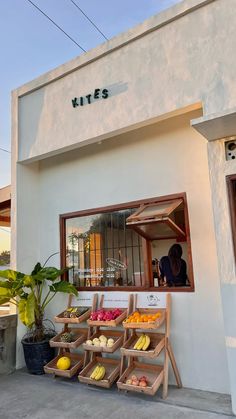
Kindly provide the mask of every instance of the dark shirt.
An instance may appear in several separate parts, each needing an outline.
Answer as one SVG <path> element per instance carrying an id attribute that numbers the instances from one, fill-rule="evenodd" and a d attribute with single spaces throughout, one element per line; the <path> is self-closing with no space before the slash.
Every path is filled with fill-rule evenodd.
<path id="1" fill-rule="evenodd" d="M 186 263 L 182 258 L 181 261 L 181 265 L 180 269 L 179 274 L 175 276 L 172 271 L 170 261 L 168 256 L 165 256 L 161 258 L 159 266 L 160 270 L 160 273 L 162 278 L 166 277 L 167 285 L 170 286 L 186 286 L 187 274 L 187 270 Z"/>

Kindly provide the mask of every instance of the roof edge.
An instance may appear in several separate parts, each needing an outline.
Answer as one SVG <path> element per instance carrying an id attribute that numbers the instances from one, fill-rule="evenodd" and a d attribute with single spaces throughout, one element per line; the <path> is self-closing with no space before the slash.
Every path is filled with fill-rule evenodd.
<path id="1" fill-rule="evenodd" d="M 140 24 L 114 37 L 110 40 L 67 62 L 49 71 L 27 83 L 12 91 L 19 97 L 24 96 L 73 72 L 105 56 L 150 33 L 188 14 L 217 0 L 185 0 L 149 18 Z"/>

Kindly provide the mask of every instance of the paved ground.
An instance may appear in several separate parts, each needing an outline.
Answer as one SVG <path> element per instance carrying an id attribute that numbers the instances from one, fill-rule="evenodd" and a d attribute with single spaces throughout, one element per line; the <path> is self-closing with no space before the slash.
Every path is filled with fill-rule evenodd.
<path id="1" fill-rule="evenodd" d="M 168 400 L 162 401 L 160 391 L 154 398 L 141 395 L 119 393 L 115 387 L 109 390 L 83 385 L 75 380 L 71 381 L 46 375 L 42 376 L 33 376 L 22 370 L 11 375 L 5 376 L 0 376 L 0 419 L 67 419 L 85 419 L 89 418 L 104 419 L 108 418 L 117 419 L 220 419 L 236 418 L 231 414 L 230 396 L 187 389 L 170 388 Z"/>

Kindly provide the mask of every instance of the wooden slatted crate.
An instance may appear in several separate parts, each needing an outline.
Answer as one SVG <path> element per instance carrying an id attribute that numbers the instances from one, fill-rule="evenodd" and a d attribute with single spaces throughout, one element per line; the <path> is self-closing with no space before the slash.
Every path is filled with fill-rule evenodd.
<path id="1" fill-rule="evenodd" d="M 89 318 L 92 311 L 92 309 L 88 307 L 85 313 L 84 313 L 78 317 L 74 318 L 70 318 L 64 317 L 64 312 L 67 310 L 65 310 L 56 316 L 55 315 L 54 320 L 56 323 L 71 324 L 78 324 L 84 322 Z"/>
<path id="2" fill-rule="evenodd" d="M 123 345 L 120 350 L 121 350 L 122 355 L 134 357 L 139 357 L 154 358 L 158 356 L 159 354 L 163 349 L 165 345 L 165 334 L 163 333 L 146 333 L 149 335 L 150 339 L 150 344 L 147 350 L 146 351 L 140 350 L 136 350 L 135 351 L 134 346 L 137 341 L 142 333 L 136 331 L 136 333 L 133 333 L 129 339 Z"/>
<path id="3" fill-rule="evenodd" d="M 121 323 L 123 322 L 123 321 L 127 316 L 127 309 L 121 309 L 122 312 L 120 316 L 113 320 L 107 321 L 91 320 L 87 320 L 88 325 L 91 326 L 100 326 L 111 327 L 115 327 Z M 105 311 L 109 311 L 113 309 L 111 308 L 106 308 Z"/>
<path id="4" fill-rule="evenodd" d="M 95 352 L 113 353 L 114 352 L 122 345 L 123 341 L 123 336 L 124 332 L 123 331 L 109 330 L 99 330 L 99 331 L 93 334 L 90 338 L 90 340 L 94 340 L 92 339 L 97 338 L 102 335 L 103 335 L 107 337 L 107 339 L 112 338 L 114 339 L 114 343 L 112 347 L 101 347 L 92 345 L 88 345 L 87 342 L 83 343 L 83 348 L 90 351 Z"/>
<path id="5" fill-rule="evenodd" d="M 143 393 L 150 395 L 154 395 L 157 391 L 160 386 L 163 382 L 164 374 L 163 370 L 163 366 L 158 365 L 154 365 L 141 363 L 134 361 L 124 372 L 119 379 L 117 383 L 118 388 L 123 390 L 132 391 Z M 140 378 L 144 375 L 147 379 L 147 387 L 136 386 L 131 384 L 126 384 L 126 381 L 132 379 L 130 378 L 134 375 L 138 377 L 136 378 Z"/>
<path id="6" fill-rule="evenodd" d="M 110 388 L 114 382 L 119 376 L 120 366 L 120 360 L 118 360 L 107 358 L 100 357 L 96 356 L 80 373 L 78 377 L 79 381 L 83 383 L 94 385 L 106 388 Z M 104 366 L 106 370 L 106 373 L 103 379 L 99 381 L 90 378 L 90 376 L 97 365 L 98 364 L 100 364 Z"/>
<path id="7" fill-rule="evenodd" d="M 62 353 L 56 357 L 54 359 L 44 366 L 44 369 L 45 373 L 53 374 L 55 375 L 69 378 L 75 375 L 78 371 L 78 370 L 82 368 L 83 364 L 84 356 L 79 354 L 74 354 L 69 352 L 65 352 L 63 353 Z M 67 370 L 61 370 L 57 368 L 57 361 L 63 356 L 69 357 L 71 361 L 71 365 L 69 369 Z"/>
<path id="8" fill-rule="evenodd" d="M 63 342 L 60 340 L 61 336 L 66 332 L 64 331 L 63 331 L 58 334 L 49 341 L 51 347 L 56 347 L 63 348 L 74 349 L 81 345 L 87 338 L 87 336 L 88 330 L 84 328 L 68 328 L 68 333 L 72 332 L 74 335 L 74 340 L 71 342 Z"/>
<path id="9" fill-rule="evenodd" d="M 150 321 L 146 322 L 143 321 L 139 322 L 127 322 L 127 318 L 123 323 L 123 327 L 129 329 L 156 329 L 160 327 L 163 323 L 165 321 L 166 315 L 166 310 L 164 309 L 157 309 L 141 308 L 135 311 L 141 314 L 139 315 L 144 315 L 160 313 L 160 317 L 155 320 Z M 133 316 L 133 312 L 129 317 Z"/>

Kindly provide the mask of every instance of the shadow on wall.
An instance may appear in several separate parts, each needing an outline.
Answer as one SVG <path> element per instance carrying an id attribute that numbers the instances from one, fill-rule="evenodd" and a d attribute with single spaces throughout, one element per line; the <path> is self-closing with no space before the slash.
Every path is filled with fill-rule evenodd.
<path id="1" fill-rule="evenodd" d="M 35 91 L 31 94 L 26 95 L 19 99 L 19 136 L 18 157 L 20 161 L 23 156 L 31 156 L 35 154 L 35 145 L 37 142 L 37 137 L 39 130 L 40 123 L 45 99 L 45 86 Z M 31 110 L 29 118 L 29 109 Z"/>
<path id="2" fill-rule="evenodd" d="M 60 110 L 62 111 L 58 112 L 58 107 L 54 105 L 58 102 L 58 97 L 55 97 L 55 94 L 50 95 L 47 91 L 47 86 L 44 86 L 35 91 L 30 94 L 26 95 L 19 99 L 19 108 L 20 112 L 19 123 L 19 160 L 32 157 L 38 154 L 37 151 L 37 138 L 42 135 L 43 128 L 41 123 L 45 124 L 45 120 L 50 129 L 51 132 L 57 132 L 58 121 L 61 122 L 64 117 L 63 112 L 63 105 Z M 83 101 L 83 107 L 89 104 L 93 104 L 97 101 L 102 101 L 121 94 L 128 90 L 128 83 L 120 81 L 118 82 L 86 93 L 89 98 L 85 95 L 81 97 Z M 44 113 L 45 101 L 47 102 L 47 108 L 51 109 L 50 114 L 47 114 L 46 121 Z M 80 97 L 71 97 L 67 100 L 72 101 L 76 99 L 78 103 L 76 106 L 80 107 Z M 99 90 L 96 98 L 94 98 L 95 90 Z M 69 106 L 73 107 L 73 102 Z M 30 118 L 29 115 L 29 110 L 30 112 Z"/>
<path id="3" fill-rule="evenodd" d="M 144 138 L 163 138 L 168 137 L 173 130 L 173 125 L 176 131 L 180 130 L 183 124 L 189 124 L 189 121 L 202 115 L 202 110 L 196 110 L 182 115 L 176 116 L 170 119 L 144 126 L 144 127 L 133 129 L 123 134 L 112 136 L 103 141 L 92 144 L 89 144 L 83 147 L 72 150 L 67 150 L 60 154 L 54 156 L 50 156 L 41 162 L 41 167 L 47 169 L 62 166 L 66 164 L 70 165 L 73 162 L 91 157 L 94 155 L 103 155 L 106 153 L 115 152 L 116 149 L 129 148 L 132 144 L 134 148 L 138 143 L 142 143 Z M 173 148 L 175 145 L 174 141 L 175 137 L 173 134 Z"/>

